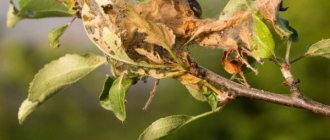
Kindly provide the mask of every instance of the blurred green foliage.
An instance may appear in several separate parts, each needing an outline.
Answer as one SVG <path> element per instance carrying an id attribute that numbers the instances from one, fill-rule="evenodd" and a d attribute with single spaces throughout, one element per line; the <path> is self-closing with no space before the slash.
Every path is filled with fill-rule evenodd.
<path id="1" fill-rule="evenodd" d="M 201 103 L 193 99 L 179 82 L 170 79 L 161 81 L 156 95 L 148 111 L 142 111 L 143 106 L 148 97 L 148 93 L 151 88 L 152 78 L 146 83 L 140 82 L 129 90 L 127 97 L 127 121 L 123 124 L 115 118 L 112 113 L 101 108 L 98 101 L 98 97 L 101 91 L 106 72 L 110 73 L 107 67 L 100 69 L 73 86 L 63 91 L 58 95 L 49 100 L 28 118 L 24 125 L 18 126 L 17 115 L 18 107 L 26 96 L 28 84 L 33 78 L 34 74 L 46 63 L 67 53 L 77 53 L 92 52 L 101 53 L 93 46 L 85 46 L 76 42 L 71 42 L 72 47 L 64 41 L 62 48 L 54 49 L 41 45 L 37 42 L 27 42 L 19 40 L 12 41 L 0 39 L 0 140 L 40 140 L 77 139 L 86 140 L 93 139 L 97 140 L 116 139 L 128 140 L 137 139 L 140 133 L 152 122 L 158 118 L 175 114 L 195 115 L 209 110 L 209 106 L 205 103 Z M 277 140 L 291 140 L 295 139 L 306 140 L 330 140 L 330 118 L 314 114 L 307 111 L 241 98 L 230 102 L 223 111 L 201 120 L 194 122 L 180 130 L 168 139 L 211 140 L 225 139 L 236 140 L 254 140 L 258 139 Z M 330 2 L 326 0 L 291 0 L 283 3 L 290 8 L 282 16 L 289 19 L 291 25 L 297 29 L 301 40 L 293 45 L 293 52 L 292 57 L 297 57 L 303 54 L 307 46 L 323 38 L 330 38 L 330 20 L 329 16 Z M 330 105 L 330 61 L 323 58 L 306 58 L 293 65 L 293 71 L 295 76 L 300 79 L 302 92 L 307 96 Z M 260 73 L 257 77 L 252 73 L 247 74 L 247 79 L 253 87 L 283 93 L 288 93 L 286 87 L 282 85 L 283 79 L 277 66 L 268 61 L 263 65 L 258 66 Z M 203 65 L 222 75 L 229 77 L 222 69 L 220 65 L 221 51 L 204 49 L 194 46 L 191 50 L 194 59 Z M 211 0 L 200 0 L 204 11 L 204 17 L 215 17 L 227 1 Z M 282 44 L 278 44 L 277 52 L 283 52 L 284 48 Z"/>

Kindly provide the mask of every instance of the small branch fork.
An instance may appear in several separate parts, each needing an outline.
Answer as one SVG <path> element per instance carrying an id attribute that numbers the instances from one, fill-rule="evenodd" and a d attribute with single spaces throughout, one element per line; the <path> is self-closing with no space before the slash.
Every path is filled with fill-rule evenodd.
<path id="1" fill-rule="evenodd" d="M 215 84 L 220 86 L 225 89 L 227 94 L 230 93 L 230 99 L 235 99 L 235 97 L 247 97 L 252 99 L 261 100 L 281 105 L 303 109 L 308 110 L 315 113 L 330 117 L 330 106 L 318 102 L 303 96 L 299 88 L 299 81 L 294 79 L 293 75 L 291 71 L 291 65 L 292 61 L 290 61 L 290 56 L 291 42 L 289 39 L 287 46 L 287 48 L 284 62 L 276 62 L 280 67 L 283 76 L 285 80 L 284 84 L 289 87 L 291 94 L 289 95 L 280 94 L 253 88 L 240 84 L 225 78 L 207 69 L 202 67 L 196 66 L 194 70 L 189 73 L 196 76 L 207 81 L 207 82 Z M 198 74 L 194 73 L 197 71 L 201 73 Z"/>
<path id="2" fill-rule="evenodd" d="M 205 74 L 204 79 L 224 87 L 228 90 L 231 91 L 231 96 L 238 97 L 247 97 L 253 99 L 261 100 L 287 106 L 308 110 L 318 114 L 324 115 L 330 117 L 330 106 L 323 104 L 302 96 L 297 97 L 295 96 L 289 96 L 277 93 L 274 93 L 257 89 L 247 87 L 227 79 L 205 68 L 199 67 L 200 70 L 205 72 Z"/>
<path id="3" fill-rule="evenodd" d="M 299 81 L 295 80 L 292 74 L 291 69 L 290 53 L 291 49 L 292 41 L 288 39 L 286 51 L 285 61 L 284 63 L 280 65 L 282 74 L 285 80 L 284 83 L 287 87 L 288 86 L 291 93 L 291 96 L 294 98 L 302 98 L 303 96 L 299 88 Z"/>

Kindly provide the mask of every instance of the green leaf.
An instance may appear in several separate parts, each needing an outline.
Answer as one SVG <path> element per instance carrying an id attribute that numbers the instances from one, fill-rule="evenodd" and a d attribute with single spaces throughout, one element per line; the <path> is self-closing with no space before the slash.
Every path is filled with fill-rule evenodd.
<path id="1" fill-rule="evenodd" d="M 207 86 L 199 84 L 200 83 L 191 84 L 190 82 L 189 84 L 185 82 L 186 81 L 182 78 L 181 77 L 181 82 L 187 89 L 194 98 L 199 101 L 206 102 L 206 100 L 209 104 L 212 110 L 215 110 L 218 106 L 219 100 L 218 102 L 217 94 L 212 91 L 209 90 Z M 185 79 L 188 80 L 190 79 Z M 192 79 L 191 80 L 192 82 Z"/>
<path id="2" fill-rule="evenodd" d="M 308 50 L 305 54 L 305 56 L 319 56 L 324 57 L 330 59 L 330 39 L 326 39 L 322 40 L 310 46 Z"/>
<path id="3" fill-rule="evenodd" d="M 67 24 L 53 29 L 49 32 L 48 36 L 49 44 L 52 48 L 57 48 L 61 46 L 59 45 L 61 45 L 59 40 L 60 38 L 66 30 L 67 29 L 69 25 Z"/>
<path id="4" fill-rule="evenodd" d="M 185 86 L 189 92 L 196 100 L 204 102 L 208 100 L 206 96 L 204 94 L 201 87 L 199 85 L 195 84 L 196 85 L 192 84 L 187 84 L 189 85 L 185 85 Z"/>
<path id="5" fill-rule="evenodd" d="M 105 109 L 111 111 L 113 110 L 111 106 L 111 103 L 109 97 L 109 92 L 112 85 L 114 81 L 111 77 L 108 76 L 104 84 L 102 92 L 99 98 L 101 106 Z"/>
<path id="6" fill-rule="evenodd" d="M 110 89 L 108 97 L 110 99 L 108 99 L 113 112 L 118 119 L 123 122 L 126 118 L 125 99 L 127 90 L 132 84 L 132 79 L 129 78 L 123 73 L 114 81 Z"/>
<path id="7" fill-rule="evenodd" d="M 208 102 L 211 107 L 211 108 L 213 111 L 216 110 L 219 104 L 218 97 L 217 99 L 217 94 L 213 92 L 211 92 L 209 91 L 207 98 L 207 100 Z"/>
<path id="8" fill-rule="evenodd" d="M 253 34 L 252 39 L 253 43 L 252 48 L 250 48 L 255 56 L 262 58 L 269 58 L 273 55 L 275 55 L 274 51 L 275 47 L 275 43 L 273 39 L 273 37 L 269 29 L 265 24 L 257 15 L 253 14 L 253 23 L 252 30 Z"/>
<path id="9" fill-rule="evenodd" d="M 30 86 L 27 99 L 23 102 L 19 110 L 18 115 L 19 122 L 22 123 L 29 114 L 35 110 L 37 106 L 44 102 L 47 99 L 55 94 L 62 89 L 78 81 L 97 68 L 106 63 L 106 59 L 100 56 L 92 54 L 83 55 L 83 56 L 75 54 L 68 54 L 63 57 L 48 64 L 43 67 L 35 76 L 33 80 L 30 84 Z"/>
<path id="10" fill-rule="evenodd" d="M 139 140 L 154 140 L 159 139 L 168 135 L 172 133 L 177 130 L 183 126 L 193 118 L 194 117 L 183 115 L 173 115 L 175 116 L 170 116 L 163 118 L 159 119 L 151 124 L 148 128 L 144 130 L 144 132 L 140 135 Z"/>
<path id="11" fill-rule="evenodd" d="M 27 18 L 38 18 L 51 17 L 55 17 L 72 16 L 72 13 L 68 13 L 69 9 L 56 0 L 20 0 L 20 10 L 18 14 L 16 14 L 20 17 Z"/>
<path id="12" fill-rule="evenodd" d="M 212 111 L 201 114 L 196 116 L 178 115 L 169 116 L 167 117 L 158 119 L 145 129 L 141 135 L 140 134 L 139 140 L 154 140 L 158 139 L 163 138 L 173 133 L 177 130 L 184 126 L 184 125 L 189 124 L 189 123 L 207 116 L 219 111 L 222 108 L 218 108 L 214 111 Z"/>
<path id="13" fill-rule="evenodd" d="M 72 16 L 75 12 L 69 7 L 67 7 L 62 4 L 56 0 L 21 0 L 19 1 L 19 5 L 20 9 L 19 10 L 16 8 L 11 0 L 10 2 L 9 9 L 7 15 L 7 26 L 11 28 L 15 26 L 17 22 L 21 20 L 26 18 L 33 19 L 37 18 L 54 17 L 61 17 Z"/>
<path id="14" fill-rule="evenodd" d="M 13 5 L 12 1 L 10 1 L 9 8 L 9 9 L 7 13 L 7 21 L 6 23 L 8 28 L 12 28 L 15 27 L 15 26 L 17 23 L 18 22 L 21 20 L 21 17 L 17 16 L 18 11 L 14 4 Z"/>

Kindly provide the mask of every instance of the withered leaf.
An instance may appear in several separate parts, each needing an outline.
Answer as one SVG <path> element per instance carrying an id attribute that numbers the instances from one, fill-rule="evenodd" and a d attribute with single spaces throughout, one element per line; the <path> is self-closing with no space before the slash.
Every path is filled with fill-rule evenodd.
<path id="1" fill-rule="evenodd" d="M 128 13 L 128 20 L 132 21 L 131 22 L 131 24 L 133 24 L 137 27 L 139 32 L 142 33 L 146 33 L 147 35 L 145 39 L 146 42 L 160 46 L 169 51 L 170 51 L 175 42 L 175 36 L 172 30 L 165 25 L 166 24 L 151 22 L 153 21 L 148 21 L 143 18 L 131 7 L 127 5 Z"/>
<path id="2" fill-rule="evenodd" d="M 219 20 L 225 20 L 232 19 L 235 15 L 235 14 L 239 13 L 243 13 L 243 12 L 248 10 L 249 9 L 248 5 L 247 0 L 229 0 L 228 2 L 221 13 L 220 12 Z"/>
<path id="3" fill-rule="evenodd" d="M 280 5 L 280 4 L 282 0 L 256 0 L 259 10 L 260 14 L 265 18 L 269 20 L 274 23 L 276 22 L 279 9 Z"/>
<path id="4" fill-rule="evenodd" d="M 242 67 L 243 63 L 235 59 L 231 60 L 229 57 L 230 54 L 231 56 L 231 53 L 227 51 L 225 51 L 224 54 L 222 61 L 222 62 L 224 66 L 225 71 L 231 74 L 236 74 L 242 72 Z"/>
<path id="5" fill-rule="evenodd" d="M 109 51 L 106 53 L 116 59 L 121 61 L 124 62 L 131 63 L 135 63 L 126 53 L 122 45 L 122 43 L 121 38 L 109 29 L 110 28 L 105 27 L 104 29 L 103 27 L 102 37 L 104 37 L 100 39 L 103 39 L 106 46 L 108 46 Z M 110 53 L 113 52 L 113 54 Z"/>
<path id="6" fill-rule="evenodd" d="M 135 48 L 135 51 L 141 55 L 146 57 L 150 60 L 158 64 L 163 64 L 164 62 L 160 56 L 157 52 L 153 52 L 153 51 L 150 52 L 142 48 Z"/>
<path id="7" fill-rule="evenodd" d="M 181 76 L 178 78 L 181 83 L 185 85 L 190 84 L 196 84 L 201 81 L 203 80 L 195 76 L 188 73 L 189 74 L 185 74 Z"/>
<path id="8" fill-rule="evenodd" d="M 198 84 L 203 80 L 193 75 L 189 74 L 185 74 L 177 78 L 187 89 L 189 92 L 196 100 L 204 102 L 205 101 L 207 101 L 207 97 L 203 93 L 207 91 L 204 91 L 203 88 L 201 84 Z"/>

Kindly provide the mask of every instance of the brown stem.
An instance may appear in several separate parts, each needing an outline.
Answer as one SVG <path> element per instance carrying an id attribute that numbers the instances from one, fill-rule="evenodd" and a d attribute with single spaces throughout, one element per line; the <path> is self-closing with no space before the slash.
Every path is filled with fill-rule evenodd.
<path id="1" fill-rule="evenodd" d="M 233 96 L 240 97 L 247 97 L 253 99 L 261 100 L 287 106 L 308 110 L 321 115 L 330 116 L 330 106 L 314 101 L 308 98 L 302 96 L 299 98 L 271 92 L 261 90 L 247 87 L 243 85 L 236 83 L 221 76 L 205 68 L 203 68 L 199 67 L 200 71 L 206 72 L 203 78 L 214 83 L 222 86 L 226 88 L 231 91 L 232 91 L 232 94 L 236 94 Z"/>
<path id="2" fill-rule="evenodd" d="M 159 81 L 159 79 L 155 79 L 153 87 L 151 91 L 150 92 L 149 97 L 143 108 L 143 110 L 147 110 L 149 105 L 150 105 L 154 96 L 156 92 L 157 87 L 158 87 L 160 79 Z"/>
<path id="3" fill-rule="evenodd" d="M 299 82 L 295 80 L 291 72 L 290 64 L 282 64 L 281 66 L 281 70 L 282 74 L 285 79 L 284 85 L 288 86 L 292 96 L 294 97 L 301 98 L 302 96 L 301 92 L 299 88 Z"/>

